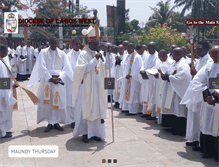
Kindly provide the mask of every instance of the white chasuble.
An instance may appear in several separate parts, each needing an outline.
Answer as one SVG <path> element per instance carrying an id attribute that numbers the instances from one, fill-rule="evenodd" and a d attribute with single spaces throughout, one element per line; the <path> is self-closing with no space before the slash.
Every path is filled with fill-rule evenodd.
<path id="1" fill-rule="evenodd" d="M 64 52 L 57 48 L 54 52 L 49 48 L 42 49 L 38 57 L 34 67 L 28 84 L 28 88 L 36 85 L 40 80 L 40 87 L 39 85 L 37 96 L 40 100 L 38 104 L 37 115 L 37 124 L 45 120 L 52 124 L 59 123 L 68 124 L 69 114 L 67 110 L 67 97 L 72 94 L 71 83 L 73 80 L 73 74 L 69 60 Z M 64 83 L 64 85 L 57 84 L 57 85 L 47 81 L 54 76 L 58 76 Z"/>
<path id="2" fill-rule="evenodd" d="M 18 46 L 16 49 L 16 50 L 15 54 L 19 56 L 17 57 L 18 63 L 18 73 L 21 75 L 25 75 L 27 74 L 26 70 L 27 66 L 26 61 L 27 61 L 26 57 L 25 59 L 21 59 L 20 57 L 21 55 L 25 57 L 27 54 L 26 49 L 24 47 Z"/>

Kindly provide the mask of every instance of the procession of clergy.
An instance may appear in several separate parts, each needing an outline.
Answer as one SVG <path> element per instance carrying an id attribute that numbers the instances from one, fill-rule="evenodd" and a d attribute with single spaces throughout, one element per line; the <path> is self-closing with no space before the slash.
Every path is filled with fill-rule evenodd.
<path id="1" fill-rule="evenodd" d="M 107 44 L 99 44 L 99 28 L 95 25 L 94 27 L 90 26 L 87 30 L 87 34 L 89 43 L 82 50 L 80 49 L 81 43 L 78 38 L 73 39 L 72 44 L 72 48 L 67 54 L 57 47 L 58 43 L 56 37 L 51 37 L 49 43 L 49 47 L 40 50 L 40 48 L 35 50 L 30 45 L 29 41 L 25 47 L 23 42 L 17 47 L 15 52 L 10 46 L 1 45 L 0 78 L 9 78 L 11 73 L 18 79 L 22 79 L 31 74 L 28 85 L 28 89 L 40 82 L 38 90 L 37 97 L 39 99 L 37 111 L 37 123 L 47 120 L 48 124 L 44 132 L 48 132 L 54 128 L 63 132 L 63 128 L 58 124 L 70 124 L 73 129 L 73 136 L 82 135 L 82 140 L 87 143 L 92 139 L 100 141 L 106 137 L 104 121 L 109 116 L 107 103 L 113 100 L 115 103 L 114 107 L 119 108 L 128 116 L 138 115 L 149 120 L 156 120 L 161 126 L 166 127 L 166 131 L 176 135 L 184 136 L 191 142 L 185 142 L 189 146 L 194 146 L 193 150 L 203 153 L 203 158 L 214 157 L 218 162 L 219 100 L 219 90 L 209 89 L 209 78 L 219 78 L 219 46 L 216 45 L 210 48 L 208 43 L 204 41 L 198 43 L 196 47 L 196 55 L 199 57 L 191 63 L 191 59 L 187 55 L 186 47 L 173 45 L 171 46 L 169 54 L 163 49 L 158 52 L 156 49 L 156 43 L 150 41 L 147 46 L 143 44 L 135 46 L 127 41 L 125 41 L 118 46 Z M 0 90 L 0 136 L 4 138 L 13 136 L 9 130 L 12 128 L 12 114 L 13 106 L 16 102 L 12 92 L 18 86 L 12 78 L 11 90 Z M 104 78 L 111 77 L 115 78 L 115 90 L 104 90 Z M 35 55 L 36 61 L 33 68 L 33 61 Z"/>

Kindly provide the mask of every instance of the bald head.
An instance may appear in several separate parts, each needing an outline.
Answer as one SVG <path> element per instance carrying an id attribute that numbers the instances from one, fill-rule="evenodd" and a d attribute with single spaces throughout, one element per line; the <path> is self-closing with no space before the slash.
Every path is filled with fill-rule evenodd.
<path id="1" fill-rule="evenodd" d="M 166 50 L 162 49 L 161 51 L 160 49 L 159 55 L 158 53 L 159 59 L 163 62 L 165 62 L 167 59 L 167 54 Z"/>
<path id="2" fill-rule="evenodd" d="M 121 55 L 125 54 L 124 53 L 124 46 L 123 45 L 119 45 L 117 48 L 118 53 Z"/>
<path id="3" fill-rule="evenodd" d="M 129 54 L 133 53 L 135 48 L 133 44 L 131 42 L 130 44 L 129 42 L 128 47 L 127 49 Z"/>
<path id="4" fill-rule="evenodd" d="M 122 45 L 123 45 L 125 50 L 127 50 L 127 48 L 129 43 L 126 39 L 125 41 L 123 41 Z"/>
<path id="5" fill-rule="evenodd" d="M 72 41 L 72 48 L 76 51 L 78 51 L 79 50 L 81 46 L 81 42 L 79 38 L 74 38 Z"/>
<path id="6" fill-rule="evenodd" d="M 214 45 L 210 51 L 210 55 L 214 62 L 215 63 L 219 63 L 219 45 Z"/>
<path id="7" fill-rule="evenodd" d="M 183 52 L 183 56 L 186 57 L 187 53 L 187 50 L 185 46 L 182 46 L 181 48 Z"/>
<path id="8" fill-rule="evenodd" d="M 152 41 L 153 42 L 149 42 L 148 47 L 148 51 L 150 54 L 154 54 L 156 50 L 156 43 Z"/>
<path id="9" fill-rule="evenodd" d="M 147 52 L 147 45 L 143 44 L 142 46 L 145 52 L 146 50 Z"/>
<path id="10" fill-rule="evenodd" d="M 172 54 L 173 58 L 177 63 L 183 56 L 183 52 L 181 48 L 179 47 L 177 47 L 173 49 Z"/>

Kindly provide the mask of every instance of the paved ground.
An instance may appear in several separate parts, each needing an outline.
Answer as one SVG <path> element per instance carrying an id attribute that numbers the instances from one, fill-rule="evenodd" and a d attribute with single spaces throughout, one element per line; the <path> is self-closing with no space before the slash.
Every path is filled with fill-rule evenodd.
<path id="1" fill-rule="evenodd" d="M 174 136 L 165 131 L 153 121 L 147 121 L 139 116 L 128 117 L 118 111 L 114 111 L 115 133 L 115 142 L 112 144 L 111 122 L 111 118 L 109 118 L 105 121 L 107 136 L 105 140 L 101 142 L 91 141 L 90 143 L 86 144 L 81 141 L 81 137 L 73 138 L 72 128 L 68 125 L 64 127 L 64 131 L 60 132 L 56 130 L 46 133 L 43 132 L 47 124 L 46 122 L 36 124 L 36 112 L 37 106 L 34 106 L 23 90 L 18 87 L 18 103 L 19 110 L 13 112 L 13 137 L 9 139 L 0 139 L 0 167 L 81 167 L 99 167 L 110 166 L 133 167 L 190 167 L 213 166 L 219 166 L 213 159 L 207 159 L 205 160 L 201 158 L 202 154 L 195 152 L 189 147 L 185 145 L 185 138 L 178 136 Z M 8 158 L 8 145 L 59 145 L 59 158 Z M 117 163 L 102 163 L 102 159 L 117 159 Z M 26 87 L 28 81 L 20 82 L 21 85 Z M 37 87 L 31 89 L 35 94 L 37 91 L 38 85 Z"/>

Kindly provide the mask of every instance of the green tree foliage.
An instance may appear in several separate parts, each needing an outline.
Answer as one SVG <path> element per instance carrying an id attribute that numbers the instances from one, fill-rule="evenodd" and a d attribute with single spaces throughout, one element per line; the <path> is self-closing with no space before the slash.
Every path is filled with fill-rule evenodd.
<path id="1" fill-rule="evenodd" d="M 153 41 L 156 43 L 158 51 L 162 49 L 164 49 L 169 52 L 170 47 L 172 44 L 176 44 L 178 46 L 185 46 L 189 47 L 188 43 L 187 45 L 188 40 L 183 37 L 176 29 L 172 29 L 172 27 L 168 27 L 166 23 L 164 23 L 162 27 L 160 24 L 159 24 L 153 28 L 151 28 L 149 32 L 141 36 L 137 36 L 131 37 L 129 35 L 125 34 L 123 34 L 119 39 L 121 43 L 124 40 L 128 40 L 135 45 L 140 44 L 147 44 L 152 41 Z"/>
<path id="2" fill-rule="evenodd" d="M 150 7 L 153 12 L 154 12 L 151 17 L 151 19 L 148 23 L 149 28 L 150 27 L 154 27 L 156 23 L 160 23 L 161 25 L 165 23 L 168 23 L 168 25 L 171 21 L 171 19 L 173 15 L 173 11 L 176 6 L 172 6 L 174 7 L 170 8 L 170 1 L 172 0 L 168 0 L 165 2 L 161 1 L 157 3 L 156 7 Z"/>

